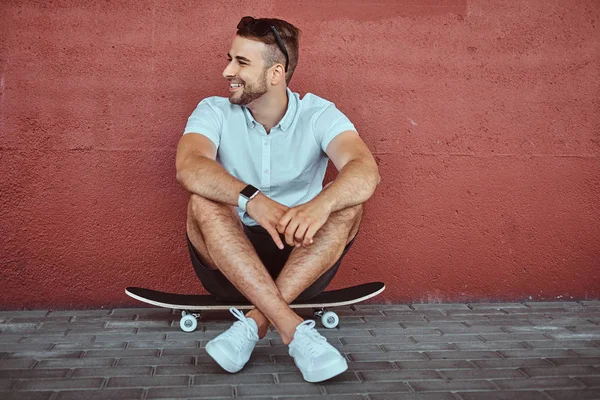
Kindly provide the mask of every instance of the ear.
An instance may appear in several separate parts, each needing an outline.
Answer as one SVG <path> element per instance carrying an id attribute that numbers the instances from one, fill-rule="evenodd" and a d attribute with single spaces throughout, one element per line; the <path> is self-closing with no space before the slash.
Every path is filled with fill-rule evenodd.
<path id="1" fill-rule="evenodd" d="M 277 85 L 282 81 L 286 82 L 285 81 L 285 74 L 284 67 L 280 64 L 276 64 L 272 67 L 271 76 L 271 84 L 273 85 Z"/>

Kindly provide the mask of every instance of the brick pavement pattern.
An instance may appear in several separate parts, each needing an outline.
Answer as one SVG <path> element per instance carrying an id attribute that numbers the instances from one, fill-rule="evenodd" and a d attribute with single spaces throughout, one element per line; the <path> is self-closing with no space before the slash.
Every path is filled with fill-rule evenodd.
<path id="1" fill-rule="evenodd" d="M 233 320 L 227 312 L 205 312 L 194 333 L 184 333 L 179 328 L 180 314 L 175 311 L 153 308 L 63 311 L 22 311 L 0 312 L 0 399 L 36 400 L 99 399 L 215 399 L 221 398 L 374 400 L 393 399 L 451 399 L 455 400 L 498 399 L 534 400 L 600 399 L 600 301 L 576 302 L 379 305 L 367 304 L 337 308 L 341 324 L 335 329 L 318 328 L 349 360 L 349 370 L 336 378 L 320 384 L 305 383 L 276 332 L 272 331 L 258 345 L 250 361 L 239 374 L 230 374 L 220 369 L 205 352 L 204 347 L 209 340 L 230 326 Z"/>

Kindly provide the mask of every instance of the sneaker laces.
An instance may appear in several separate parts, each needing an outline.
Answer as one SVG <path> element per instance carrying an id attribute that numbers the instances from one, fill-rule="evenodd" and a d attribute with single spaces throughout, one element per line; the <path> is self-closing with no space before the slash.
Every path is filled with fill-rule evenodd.
<path id="1" fill-rule="evenodd" d="M 312 360 L 314 363 L 314 358 L 322 353 L 323 351 L 328 349 L 329 345 L 325 337 L 324 337 L 314 328 L 316 323 L 312 320 L 308 320 L 303 322 L 296 328 L 296 332 L 301 334 L 294 337 L 299 339 L 302 344 L 302 347 L 312 356 Z"/>
<path id="2" fill-rule="evenodd" d="M 239 338 L 240 336 L 244 337 L 249 341 L 258 341 L 258 336 L 250 323 L 243 313 L 234 307 L 232 307 L 228 310 L 240 321 L 235 321 L 231 328 L 222 334 L 224 338 L 233 336 Z M 243 341 L 233 341 L 239 350 L 242 346 Z"/>

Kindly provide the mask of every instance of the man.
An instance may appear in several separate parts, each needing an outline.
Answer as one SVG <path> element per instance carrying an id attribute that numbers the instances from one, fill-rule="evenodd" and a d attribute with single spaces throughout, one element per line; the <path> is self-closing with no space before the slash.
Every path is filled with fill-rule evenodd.
<path id="1" fill-rule="evenodd" d="M 309 93 L 302 99 L 287 88 L 298 61 L 299 29 L 282 20 L 243 17 L 228 55 L 229 62 L 223 73 L 229 84 L 229 98 L 210 97 L 201 101 L 191 115 L 178 146 L 176 159 L 177 179 L 191 194 L 188 206 L 187 230 L 188 246 L 195 271 L 207 291 L 225 301 L 249 300 L 255 307 L 245 315 L 236 309 L 230 309 L 238 320 L 232 327 L 206 344 L 206 350 L 221 367 L 232 373 L 240 371 L 249 359 L 258 340 L 265 336 L 271 323 L 277 330 L 306 381 L 321 382 L 347 370 L 346 360 L 314 329 L 314 321 L 304 321 L 288 305 L 297 298 L 309 299 L 322 292 L 335 275 L 342 258 L 353 242 L 362 217 L 363 203 L 371 197 L 380 180 L 376 163 L 352 124 L 332 103 Z M 323 188 L 322 184 L 328 160 L 332 160 L 339 172 L 335 181 Z"/>

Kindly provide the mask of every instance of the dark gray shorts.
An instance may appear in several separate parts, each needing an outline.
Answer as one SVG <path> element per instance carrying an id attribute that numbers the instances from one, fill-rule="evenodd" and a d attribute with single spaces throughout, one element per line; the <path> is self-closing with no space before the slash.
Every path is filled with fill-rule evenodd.
<path id="1" fill-rule="evenodd" d="M 244 232 L 252 244 L 259 257 L 272 277 L 276 279 L 283 268 L 290 254 L 294 247 L 287 244 L 284 235 L 280 235 L 284 244 L 284 250 L 279 250 L 268 232 L 261 226 L 244 226 Z M 207 291 L 221 300 L 228 303 L 247 302 L 245 298 L 227 279 L 219 270 L 214 270 L 206 267 L 200 255 L 191 243 L 186 232 L 186 238 L 192 263 L 196 274 Z M 302 293 L 298 296 L 297 300 L 307 300 L 316 296 L 324 291 L 334 277 L 344 256 L 355 241 L 356 236 L 345 248 L 337 262 Z"/>

